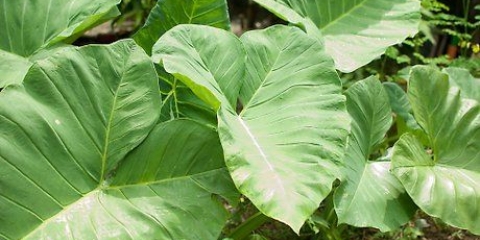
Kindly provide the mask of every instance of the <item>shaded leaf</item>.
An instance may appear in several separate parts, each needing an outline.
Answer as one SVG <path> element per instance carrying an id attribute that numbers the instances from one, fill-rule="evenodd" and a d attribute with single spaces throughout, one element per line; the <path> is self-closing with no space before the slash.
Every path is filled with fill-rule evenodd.
<path id="1" fill-rule="evenodd" d="M 217 126 L 216 111 L 210 106 L 204 102 L 199 98 L 182 82 L 163 70 L 163 68 L 157 65 L 157 73 L 159 73 L 160 79 L 160 86 L 162 94 L 163 102 L 162 112 L 159 121 L 162 122 L 175 119 L 192 119 L 203 123 L 210 126 Z"/>
<path id="2" fill-rule="evenodd" d="M 405 92 L 398 84 L 390 82 L 384 82 L 383 85 L 387 93 L 389 98 L 389 102 L 393 112 L 402 118 L 405 122 L 408 127 L 415 130 L 420 129 L 420 127 L 412 115 L 412 111 L 410 103 Z"/>
<path id="3" fill-rule="evenodd" d="M 148 53 L 151 53 L 153 46 L 162 35 L 170 29 L 180 24 L 196 24 L 207 25 L 228 30 L 230 29 L 230 22 L 226 0 L 185 0 L 181 1 L 173 0 L 158 0 L 156 5 L 151 11 L 145 24 L 134 36 L 135 41 Z"/>

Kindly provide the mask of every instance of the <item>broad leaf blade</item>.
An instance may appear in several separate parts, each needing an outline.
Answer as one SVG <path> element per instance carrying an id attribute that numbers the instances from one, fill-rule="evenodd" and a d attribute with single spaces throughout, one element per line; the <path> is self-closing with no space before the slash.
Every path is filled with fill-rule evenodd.
<path id="1" fill-rule="evenodd" d="M 0 207 L 2 211 L 0 219 L 0 234 L 12 238 L 21 238 L 49 224 L 51 219 L 77 203 L 81 204 L 81 199 L 103 184 L 110 172 L 128 152 L 142 142 L 157 121 L 160 104 L 157 79 L 153 65 L 143 51 L 130 40 L 107 46 L 96 46 L 81 48 L 70 48 L 36 64 L 29 70 L 23 85 L 6 88 L 0 96 L 0 185 Z M 77 224 L 90 226 L 91 222 L 78 222 Z M 59 218 L 59 221 L 68 221 L 68 218 Z"/>
<path id="2" fill-rule="evenodd" d="M 414 206 L 400 182 L 389 172 L 390 162 L 379 162 L 370 160 L 370 156 L 374 153 L 375 149 L 383 140 L 392 123 L 391 111 L 387 94 L 377 77 L 370 77 L 352 86 L 346 91 L 348 111 L 353 118 L 350 139 L 345 158 L 345 166 L 342 170 L 345 178 L 336 191 L 334 196 L 336 212 L 340 223 L 347 223 L 359 227 L 375 227 L 383 231 L 389 231 L 397 228 L 407 222 L 414 213 Z"/>
<path id="3" fill-rule="evenodd" d="M 247 77 L 240 94 L 244 107 L 239 116 L 226 111 L 219 112 L 219 132 L 225 152 L 225 160 L 234 181 L 240 191 L 244 194 L 266 215 L 284 222 L 298 232 L 306 219 L 313 213 L 320 203 L 330 192 L 333 181 L 339 177 L 337 165 L 343 153 L 343 149 L 349 121 L 344 108 L 344 97 L 340 94 L 341 86 L 330 58 L 324 54 L 322 45 L 294 27 L 277 26 L 261 31 L 255 31 L 245 34 L 241 39 L 245 46 L 248 55 L 247 66 Z"/>
<path id="4" fill-rule="evenodd" d="M 318 0 L 306 1 L 276 0 L 254 0 L 259 4 L 266 7 L 282 18 L 295 24 L 299 23 L 301 18 L 307 18 L 314 22 L 321 31 L 325 39 L 326 50 L 334 59 L 338 70 L 345 72 L 350 72 L 368 63 L 384 53 L 387 47 L 401 42 L 406 38 L 417 33 L 420 20 L 420 2 L 415 0 L 367 0 L 357 1 L 353 0 L 331 1 Z M 306 29 L 311 34 L 316 34 Z"/>
<path id="5" fill-rule="evenodd" d="M 344 98 L 340 94 L 340 82 L 333 68 L 333 63 L 329 57 L 324 54 L 322 46 L 316 39 L 310 38 L 297 28 L 278 26 L 264 32 L 255 32 L 241 39 L 247 47 L 249 58 L 247 65 L 248 77 L 238 73 L 228 79 L 226 74 L 218 75 L 213 74 L 212 69 L 220 68 L 221 59 L 227 56 L 243 57 L 231 46 L 223 50 L 225 42 L 222 35 L 212 28 L 191 25 L 176 27 L 163 36 L 154 47 L 153 58 L 164 65 L 166 70 L 181 80 L 205 101 L 218 110 L 219 132 L 228 168 L 237 187 L 265 214 L 285 222 L 297 231 L 330 191 L 332 183 L 339 175 L 336 163 L 340 160 L 349 123 L 344 107 Z M 240 95 L 244 106 L 242 113 L 237 116 L 232 100 L 226 99 L 232 95 L 222 90 L 221 83 L 235 85 L 242 81 L 246 81 Z M 231 71 L 243 71 L 246 67 L 236 64 L 225 68 Z M 210 46 L 197 44 L 205 42 L 204 34 L 208 36 Z M 223 54 L 213 58 L 211 48 Z M 258 68 L 268 69 L 268 73 L 256 72 Z M 207 64 L 204 55 L 208 56 L 212 64 Z M 252 94 L 252 88 L 257 88 L 257 94 Z M 188 32 L 193 36 L 186 38 Z M 319 58 L 310 58 L 312 54 Z M 181 41 L 174 41 L 174 36 Z M 310 177 L 304 178 L 307 173 Z"/>
<path id="6" fill-rule="evenodd" d="M 127 156 L 113 178 L 110 186 L 94 190 L 58 215 L 29 236 L 32 240 L 46 238 L 63 239 L 67 236 L 77 239 L 157 238 L 162 239 L 216 239 L 229 215 L 215 195 L 221 195 L 236 201 L 238 194 L 224 166 L 221 146 L 215 131 L 195 122 L 186 120 L 177 120 L 157 125 L 142 144 Z"/>
<path id="7" fill-rule="evenodd" d="M 159 0 L 156 5 L 152 10 L 144 26 L 135 34 L 134 39 L 147 53 L 151 53 L 153 46 L 164 33 L 179 24 L 196 24 L 207 25 L 228 30 L 230 29 L 230 22 L 226 0 L 185 0 L 181 1 L 173 0 Z"/>
<path id="8" fill-rule="evenodd" d="M 391 110 L 387 93 L 386 92 L 377 77 L 370 77 L 352 86 L 346 91 L 347 101 L 347 108 L 354 121 L 352 123 L 352 142 L 355 142 L 362 154 L 361 155 L 365 160 L 373 153 L 375 149 L 383 140 L 392 123 Z"/>
<path id="9" fill-rule="evenodd" d="M 413 200 L 422 210 L 431 215 L 437 217 L 454 226 L 467 229 L 480 235 L 480 224 L 478 216 L 480 215 L 480 199 L 478 183 L 480 179 L 480 128 L 480 107 L 478 102 L 468 99 L 462 99 L 458 90 L 449 86 L 448 76 L 430 67 L 413 67 L 411 76 L 408 94 L 415 117 L 426 133 L 429 139 L 429 146 L 434 156 L 430 156 L 416 138 L 410 135 L 405 136 L 395 145 L 393 159 L 393 171 L 400 180 Z"/>

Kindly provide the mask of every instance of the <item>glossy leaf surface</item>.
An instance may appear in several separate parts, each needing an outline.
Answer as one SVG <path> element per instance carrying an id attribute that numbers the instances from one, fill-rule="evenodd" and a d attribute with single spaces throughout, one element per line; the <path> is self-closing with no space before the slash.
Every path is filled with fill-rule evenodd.
<path id="1" fill-rule="evenodd" d="M 375 59 L 384 53 L 387 47 L 401 42 L 409 36 L 413 36 L 418 30 L 420 19 L 420 2 L 415 0 L 342 0 L 338 1 L 322 0 L 256 0 L 254 1 L 265 7 L 281 18 L 293 23 L 301 25 L 307 25 L 303 19 L 311 20 L 320 30 L 325 40 L 326 50 L 335 60 L 336 68 L 343 72 L 351 72 Z M 310 28 L 305 28 L 309 34 L 319 35 Z"/>
<path id="2" fill-rule="evenodd" d="M 169 33 L 162 36 L 153 48 L 152 58 L 155 63 L 159 63 L 164 67 L 165 71 L 169 73 L 186 84 L 198 97 L 211 106 L 216 111 L 219 109 L 221 104 L 227 109 L 234 111 L 239 93 L 245 73 L 245 51 L 239 39 L 233 34 L 223 30 L 211 27 L 198 25 L 184 24 L 173 28 Z"/>
<path id="3" fill-rule="evenodd" d="M 370 77 L 352 86 L 346 91 L 348 111 L 353 118 L 350 139 L 345 158 L 345 167 L 343 171 L 344 179 L 335 193 L 335 209 L 340 223 L 345 223 L 359 227 L 375 227 L 384 232 L 394 230 L 408 221 L 413 214 L 415 209 L 413 204 L 400 182 L 389 171 L 390 161 L 374 161 L 371 156 L 384 138 L 392 123 L 391 111 L 388 96 L 378 78 Z"/>
<path id="4" fill-rule="evenodd" d="M 480 188 L 478 184 L 480 180 L 480 108 L 479 103 L 473 100 L 462 98 L 457 88 L 451 88 L 447 75 L 429 67 L 413 67 L 411 76 L 408 94 L 415 117 L 420 126 L 425 130 L 429 140 L 428 150 L 413 136 L 409 134 L 402 137 L 395 146 L 392 160 L 394 173 L 402 183 L 411 197 L 420 208 L 430 215 L 440 218 L 447 223 L 457 227 L 468 229 L 474 233 L 480 234 L 480 194 Z"/>

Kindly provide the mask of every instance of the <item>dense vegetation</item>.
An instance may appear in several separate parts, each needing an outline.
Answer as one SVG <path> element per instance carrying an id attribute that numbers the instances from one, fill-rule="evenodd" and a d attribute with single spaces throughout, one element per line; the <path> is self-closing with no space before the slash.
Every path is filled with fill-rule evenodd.
<path id="1" fill-rule="evenodd" d="M 480 14 L 470 14 L 480 7 L 463 0 L 464 16 L 448 15 L 446 5 L 433 0 L 357 0 L 325 1 L 254 0 L 258 5 L 275 15 L 283 23 L 252 30 L 250 24 L 245 24 L 240 37 L 232 33 L 227 0 L 153 0 L 137 1 L 103 0 L 0 0 L 0 234 L 0 239 L 264 239 L 258 227 L 273 228 L 277 235 L 286 225 L 301 239 L 349 239 L 357 228 L 379 229 L 378 238 L 415 238 L 422 234 L 417 231 L 427 218 L 480 236 L 480 115 L 479 44 L 474 40 L 480 25 Z M 88 30 L 112 19 L 114 24 L 133 23 L 134 35 L 110 44 L 71 45 Z M 458 52 L 449 56 L 427 56 L 421 52 L 427 44 L 437 41 L 433 29 L 456 39 Z M 264 227 L 266 222 L 278 225 Z"/>

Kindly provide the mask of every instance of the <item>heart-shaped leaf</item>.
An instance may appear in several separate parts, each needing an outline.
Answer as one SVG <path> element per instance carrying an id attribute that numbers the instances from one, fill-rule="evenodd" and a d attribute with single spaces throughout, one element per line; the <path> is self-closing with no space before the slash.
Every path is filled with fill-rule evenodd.
<path id="1" fill-rule="evenodd" d="M 388 96 L 378 78 L 371 77 L 353 85 L 346 91 L 348 111 L 353 118 L 350 139 L 345 158 L 345 167 L 343 171 L 345 178 L 335 193 L 334 197 L 335 203 L 335 209 L 340 223 L 347 223 L 359 227 L 375 227 L 383 231 L 390 231 L 399 227 L 407 222 L 414 213 L 415 207 L 402 185 L 389 171 L 390 161 L 377 161 L 369 160 L 377 147 L 383 140 L 392 123 L 391 111 Z"/>
<path id="2" fill-rule="evenodd" d="M 303 223 L 314 211 L 331 190 L 332 183 L 340 174 L 336 163 L 341 160 L 345 139 L 348 131 L 349 119 L 344 109 L 344 97 L 340 94 L 341 88 L 339 79 L 333 67 L 333 61 L 324 53 L 322 45 L 315 39 L 309 37 L 296 27 L 276 26 L 263 31 L 255 31 L 244 35 L 241 39 L 248 55 L 246 66 L 244 57 L 238 53 L 237 46 L 243 50 L 242 44 L 234 45 L 228 42 L 234 36 L 229 33 L 208 27 L 190 25 L 177 27 L 166 33 L 154 46 L 153 57 L 156 62 L 162 63 L 166 70 L 181 80 L 206 102 L 218 110 L 219 132 L 225 155 L 226 164 L 237 187 L 244 194 L 266 215 L 289 224 L 297 233 Z M 225 86 L 237 86 L 243 84 L 239 97 L 242 101 L 243 109 L 239 115 L 235 109 L 238 95 Z M 215 73 L 226 63 L 230 64 L 225 74 Z M 246 68 L 247 74 L 242 74 Z"/>
<path id="3" fill-rule="evenodd" d="M 454 226 L 467 229 L 480 235 L 480 187 L 478 183 L 480 179 L 480 104 L 473 100 L 461 98 L 458 88 L 450 88 L 448 76 L 430 67 L 418 66 L 412 69 L 409 85 L 408 96 L 411 103 L 415 118 L 428 137 L 428 150 L 411 134 L 404 135 L 395 145 L 392 160 L 392 170 L 405 187 L 408 193 L 419 207 L 428 214 L 437 217 Z"/>

